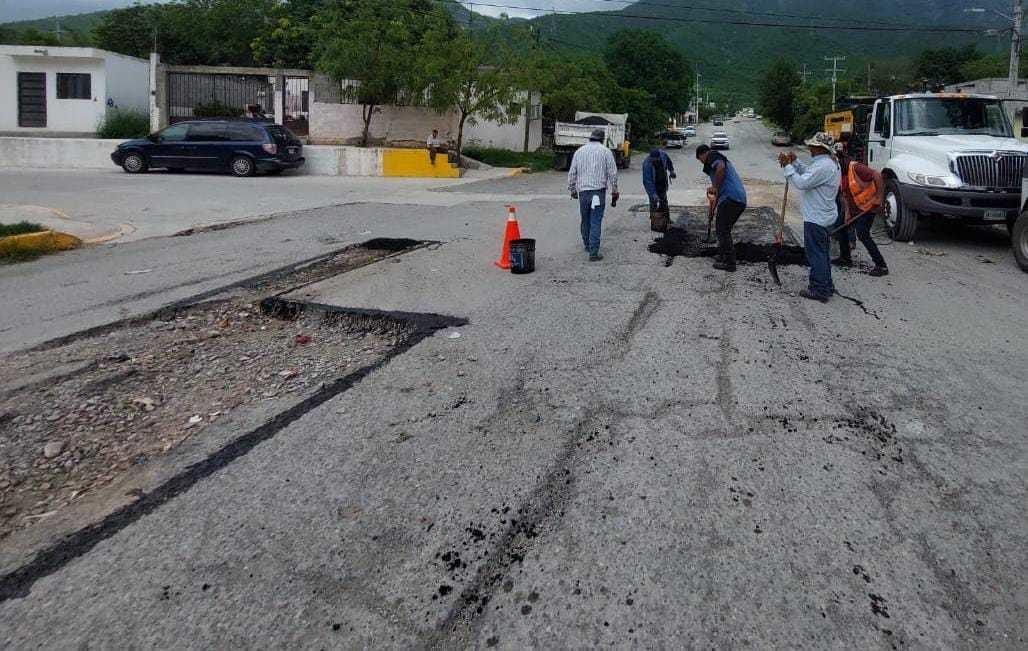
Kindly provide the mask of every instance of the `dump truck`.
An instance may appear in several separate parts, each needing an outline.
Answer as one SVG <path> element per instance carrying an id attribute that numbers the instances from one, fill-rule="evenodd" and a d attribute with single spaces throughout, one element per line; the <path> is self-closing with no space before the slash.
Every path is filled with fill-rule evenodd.
<path id="1" fill-rule="evenodd" d="M 630 161 L 630 144 L 627 138 L 627 114 L 613 114 L 582 112 L 575 112 L 575 122 L 556 122 L 554 126 L 554 168 L 558 170 L 568 170 L 575 151 L 580 147 L 588 143 L 593 130 L 601 128 L 605 131 L 605 145 L 613 152 L 618 169 L 628 169 Z"/>
<path id="2" fill-rule="evenodd" d="M 844 143 L 848 152 L 854 159 L 863 161 L 866 157 L 867 136 L 870 117 L 877 97 L 867 97 L 861 96 L 843 98 L 837 103 L 838 110 L 826 115 L 824 119 L 824 131 L 829 134 L 838 142 Z"/>

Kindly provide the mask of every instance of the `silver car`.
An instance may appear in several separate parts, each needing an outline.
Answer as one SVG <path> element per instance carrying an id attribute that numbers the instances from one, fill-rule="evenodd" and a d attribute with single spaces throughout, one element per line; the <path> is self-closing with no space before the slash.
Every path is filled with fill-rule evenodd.
<path id="1" fill-rule="evenodd" d="M 730 143 L 728 135 L 725 131 L 715 131 L 712 135 L 710 142 L 710 147 L 715 150 L 722 149 L 726 150 L 730 149 Z"/>

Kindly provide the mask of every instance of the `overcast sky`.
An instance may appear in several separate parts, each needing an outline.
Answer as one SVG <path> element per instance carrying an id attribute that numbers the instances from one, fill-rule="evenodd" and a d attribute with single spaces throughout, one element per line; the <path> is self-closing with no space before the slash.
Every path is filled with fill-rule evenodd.
<path id="1" fill-rule="evenodd" d="M 506 13 L 511 16 L 522 17 L 534 17 L 554 10 L 561 11 L 604 11 L 616 10 L 632 4 L 632 0 L 607 1 L 603 0 L 481 0 L 487 4 L 530 8 L 528 10 L 485 6 L 472 0 L 465 0 L 464 4 L 472 7 L 476 12 L 497 17 L 501 13 Z"/>

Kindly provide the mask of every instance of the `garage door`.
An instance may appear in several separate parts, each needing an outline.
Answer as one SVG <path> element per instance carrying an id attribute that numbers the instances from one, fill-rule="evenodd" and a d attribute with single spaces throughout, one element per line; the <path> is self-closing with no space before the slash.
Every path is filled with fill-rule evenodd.
<path id="1" fill-rule="evenodd" d="M 46 73 L 18 73 L 18 123 L 20 127 L 47 127 L 46 95 Z"/>

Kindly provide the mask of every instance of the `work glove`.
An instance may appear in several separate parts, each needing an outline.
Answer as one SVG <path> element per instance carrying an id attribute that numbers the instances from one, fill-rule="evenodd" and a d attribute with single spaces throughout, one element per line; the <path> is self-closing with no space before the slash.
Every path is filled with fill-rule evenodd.
<path id="1" fill-rule="evenodd" d="M 672 172 L 670 174 L 670 178 L 672 179 L 676 179 L 677 177 L 676 173 Z"/>
<path id="2" fill-rule="evenodd" d="M 578 199 L 579 195 L 576 189 L 575 191 L 571 191 L 571 198 L 574 199 Z"/>
<path id="3" fill-rule="evenodd" d="M 616 207 L 618 201 L 620 196 L 620 192 L 614 192 L 612 195 L 612 202 L 611 206 Z"/>

